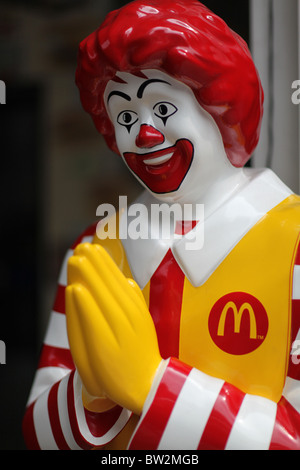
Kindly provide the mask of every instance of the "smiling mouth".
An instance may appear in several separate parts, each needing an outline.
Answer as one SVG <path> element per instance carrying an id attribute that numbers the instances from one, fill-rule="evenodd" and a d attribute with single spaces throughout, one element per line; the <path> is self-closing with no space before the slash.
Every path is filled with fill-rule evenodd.
<path id="1" fill-rule="evenodd" d="M 165 163 L 171 159 L 174 153 L 175 152 L 170 152 L 172 153 L 167 153 L 166 155 L 162 155 L 162 156 L 149 158 L 144 160 L 143 162 L 145 165 L 156 166 Z"/>
<path id="2" fill-rule="evenodd" d="M 179 188 L 187 173 L 193 160 L 194 150 L 193 144 L 187 139 L 179 139 L 174 146 L 160 150 L 144 154 L 140 154 L 126 151 L 123 155 L 126 162 L 129 167 L 142 182 L 152 191 L 159 194 L 173 192 Z"/>

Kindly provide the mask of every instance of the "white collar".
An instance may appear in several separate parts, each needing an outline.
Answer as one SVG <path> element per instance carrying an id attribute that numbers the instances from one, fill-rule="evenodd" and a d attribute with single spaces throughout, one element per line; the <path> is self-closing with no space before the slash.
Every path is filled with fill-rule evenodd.
<path id="1" fill-rule="evenodd" d="M 163 259 L 169 249 L 171 249 L 174 257 L 191 283 L 196 287 L 205 283 L 210 276 L 243 237 L 266 213 L 292 194 L 291 190 L 270 170 L 259 170 L 245 169 L 250 181 L 212 214 L 201 222 L 186 236 L 163 239 L 155 239 L 151 238 L 134 240 L 129 237 L 122 240 L 132 274 L 141 289 L 145 287 Z M 144 204 L 150 211 L 151 204 L 159 202 L 145 191 L 134 203 Z M 189 244 L 196 241 L 196 236 L 200 241 L 203 237 L 204 245 L 197 250 L 191 249 Z M 126 217 L 122 217 L 119 224 L 124 234 L 131 220 Z"/>

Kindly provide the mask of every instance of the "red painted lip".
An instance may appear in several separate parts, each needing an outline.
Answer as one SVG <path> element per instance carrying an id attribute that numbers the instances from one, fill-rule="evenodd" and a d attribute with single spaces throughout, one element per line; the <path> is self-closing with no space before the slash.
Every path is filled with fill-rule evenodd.
<path id="1" fill-rule="evenodd" d="M 126 162 L 129 167 L 146 186 L 152 191 L 158 194 L 172 192 L 178 190 L 184 179 L 189 169 L 193 159 L 194 151 L 193 144 L 187 139 L 179 139 L 175 145 L 158 151 L 141 154 L 126 152 L 123 155 Z M 156 164 L 155 159 L 166 156 L 171 153 L 171 158 L 162 163 Z M 153 160 L 153 165 L 147 161 Z"/>

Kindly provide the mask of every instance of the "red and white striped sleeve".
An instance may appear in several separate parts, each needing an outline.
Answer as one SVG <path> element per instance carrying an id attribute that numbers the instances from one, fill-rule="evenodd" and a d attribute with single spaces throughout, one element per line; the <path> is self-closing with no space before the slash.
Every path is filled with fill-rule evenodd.
<path id="1" fill-rule="evenodd" d="M 277 403 L 265 398 L 245 393 L 225 381 L 207 375 L 173 358 L 169 359 L 147 398 L 141 418 L 128 447 L 131 451 L 140 449 L 149 450 L 201 450 L 300 450 L 300 249 L 299 247 L 294 268 L 292 305 L 292 345 L 288 372 L 282 398 Z"/>
<path id="2" fill-rule="evenodd" d="M 58 449 L 62 450 L 75 449 L 88 449 L 105 445 L 113 439 L 122 429 L 129 420 L 131 413 L 127 410 L 117 406 L 103 413 L 94 413 L 84 409 L 81 397 L 82 393 L 82 385 L 72 359 L 67 336 L 65 312 L 65 289 L 67 282 L 67 263 L 78 243 L 91 242 L 95 231 L 95 224 L 80 236 L 65 256 L 58 282 L 56 297 L 51 314 L 40 357 L 39 362 L 30 393 L 23 421 L 23 433 L 26 446 L 30 449 Z"/>

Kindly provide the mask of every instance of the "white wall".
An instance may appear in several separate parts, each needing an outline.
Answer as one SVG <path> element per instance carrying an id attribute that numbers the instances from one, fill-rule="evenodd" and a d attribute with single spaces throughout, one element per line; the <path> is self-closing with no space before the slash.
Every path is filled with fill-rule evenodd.
<path id="1" fill-rule="evenodd" d="M 267 166 L 272 168 L 285 183 L 299 194 L 300 188 L 300 169 L 299 126 L 300 106 L 292 103 L 292 84 L 295 80 L 300 79 L 300 63 L 299 59 L 300 45 L 300 0 L 250 0 L 250 34 L 251 38 L 250 47 L 257 67 L 261 77 L 265 93 L 265 111 L 260 142 L 254 156 L 254 167 L 261 167 Z"/>

